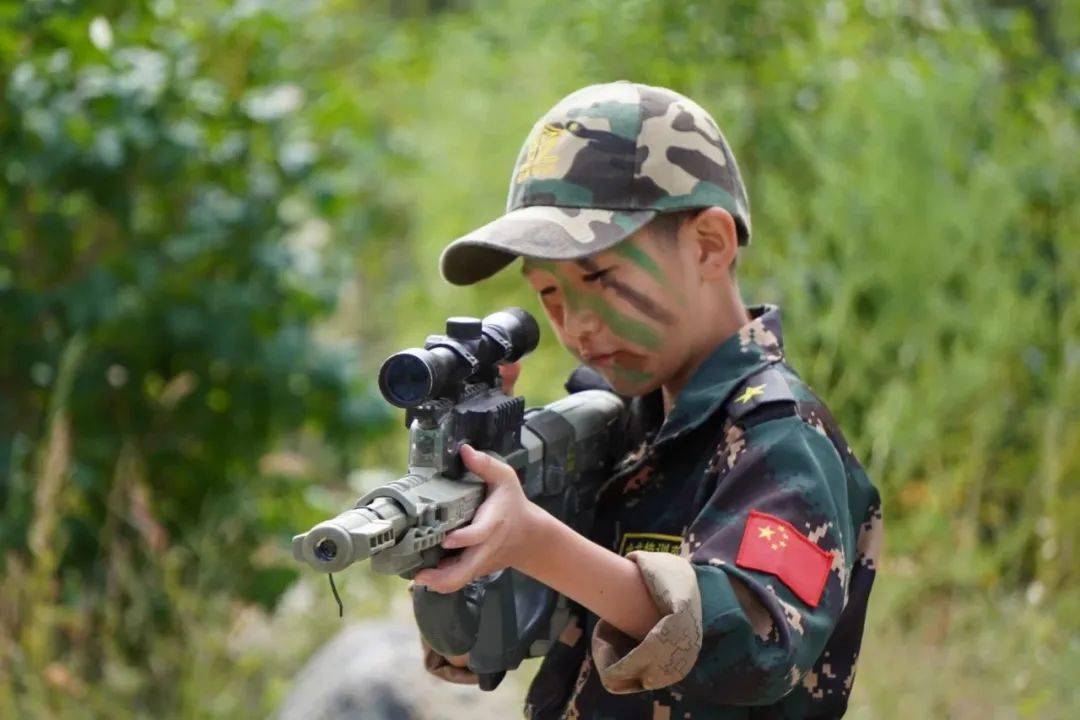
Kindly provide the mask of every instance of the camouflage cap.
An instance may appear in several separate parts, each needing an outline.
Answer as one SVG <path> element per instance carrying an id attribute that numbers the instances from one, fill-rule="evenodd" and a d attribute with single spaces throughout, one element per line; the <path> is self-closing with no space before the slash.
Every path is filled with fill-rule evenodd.
<path id="1" fill-rule="evenodd" d="M 441 274 L 452 284 L 467 285 L 491 276 L 520 256 L 558 260 L 575 259 L 607 249 L 645 225 L 659 213 L 709 206 L 722 206 L 734 216 L 741 245 L 750 242 L 750 209 L 736 161 L 714 119 L 694 101 L 669 89 L 620 81 L 584 87 L 565 97 L 535 124 L 520 152 L 511 175 L 506 215 L 452 242 L 441 254 Z"/>

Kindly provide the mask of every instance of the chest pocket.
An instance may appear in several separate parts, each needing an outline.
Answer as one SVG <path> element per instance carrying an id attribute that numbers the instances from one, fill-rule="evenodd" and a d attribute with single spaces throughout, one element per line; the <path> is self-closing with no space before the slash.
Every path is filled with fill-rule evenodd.
<path id="1" fill-rule="evenodd" d="M 745 428 L 778 417 L 795 414 L 796 399 L 782 371 L 770 366 L 744 379 L 729 395 L 717 415 L 706 424 L 713 431 L 695 432 L 674 441 L 679 447 L 653 447 L 652 442 L 653 433 L 648 433 L 636 450 L 627 455 L 601 495 L 608 512 L 609 547 L 624 556 L 636 550 L 679 554 L 685 532 L 712 491 L 702 484 L 711 460 L 724 436 L 721 428 L 731 422 Z"/>
<path id="2" fill-rule="evenodd" d="M 716 461 L 711 458 L 718 452 L 716 443 L 724 443 L 723 428 L 733 424 L 745 429 L 771 419 L 796 414 L 796 398 L 783 373 L 772 365 L 743 380 L 727 397 L 719 412 L 705 425 L 714 429 L 701 433 L 692 433 L 677 442 L 678 448 L 656 449 L 647 447 L 623 476 L 621 486 L 624 494 L 616 549 L 621 556 L 635 550 L 678 553 L 686 530 L 713 491 L 704 480 L 708 470 Z M 650 488 L 654 473 L 661 472 L 670 475 L 660 487 Z M 645 492 L 639 504 L 638 490 Z M 686 482 L 670 481 L 682 477 Z M 728 452 L 721 450 L 726 462 Z M 660 457 L 653 456 L 658 449 Z"/>

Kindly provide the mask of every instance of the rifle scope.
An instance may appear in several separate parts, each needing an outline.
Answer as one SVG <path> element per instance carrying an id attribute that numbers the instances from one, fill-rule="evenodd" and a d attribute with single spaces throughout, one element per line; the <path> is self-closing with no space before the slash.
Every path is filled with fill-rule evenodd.
<path id="1" fill-rule="evenodd" d="M 483 320 L 469 317 L 452 317 L 447 320 L 446 335 L 434 335 L 427 338 L 424 348 L 412 348 L 393 354 L 383 362 L 379 372 L 379 387 L 384 397 L 389 403 L 402 408 L 412 407 L 434 398 L 454 396 L 464 380 L 500 364 L 513 362 L 535 349 L 539 340 L 539 328 L 534 318 L 522 308 L 511 307 L 486 316 Z"/>

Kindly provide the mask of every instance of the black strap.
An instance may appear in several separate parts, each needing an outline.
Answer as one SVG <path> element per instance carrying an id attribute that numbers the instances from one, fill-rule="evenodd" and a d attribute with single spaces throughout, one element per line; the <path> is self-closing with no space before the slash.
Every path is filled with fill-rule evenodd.
<path id="1" fill-rule="evenodd" d="M 578 366 L 572 373 L 564 385 L 567 392 L 571 394 L 591 389 L 596 389 L 605 390 L 613 392 L 611 387 L 600 373 L 594 369 L 584 364 Z"/>

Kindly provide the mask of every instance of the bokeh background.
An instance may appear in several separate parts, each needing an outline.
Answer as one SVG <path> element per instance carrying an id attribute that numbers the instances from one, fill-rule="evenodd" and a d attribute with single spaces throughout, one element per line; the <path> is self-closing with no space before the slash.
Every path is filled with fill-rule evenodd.
<path id="1" fill-rule="evenodd" d="M 242 0 L 0 1 L 0 713 L 2 717 L 260 717 L 272 714 L 309 655 L 341 626 L 323 580 L 293 564 L 289 536 L 345 506 L 361 488 L 404 468 L 403 417 L 384 404 L 373 383 L 380 359 L 439 330 L 447 314 L 483 314 L 512 303 L 539 312 L 534 296 L 513 271 L 475 288 L 452 288 L 438 278 L 436 259 L 445 242 L 501 214 L 509 170 L 530 124 L 562 95 L 587 83 L 628 79 L 680 89 L 713 112 L 736 152 L 751 196 L 756 238 L 739 265 L 745 299 L 782 305 L 790 360 L 827 399 L 885 499 L 887 542 L 849 716 L 861 718 L 1064 718 L 1080 716 L 1076 671 L 1080 664 L 1077 526 L 1080 521 L 1080 269 L 1079 4 L 1049 0 L 603 1 Z M 400 601 L 407 583 L 360 569 L 340 575 L 349 620 L 382 616 Z M 526 364 L 519 389 L 533 405 L 556 399 L 573 364 L 549 334 Z"/>

